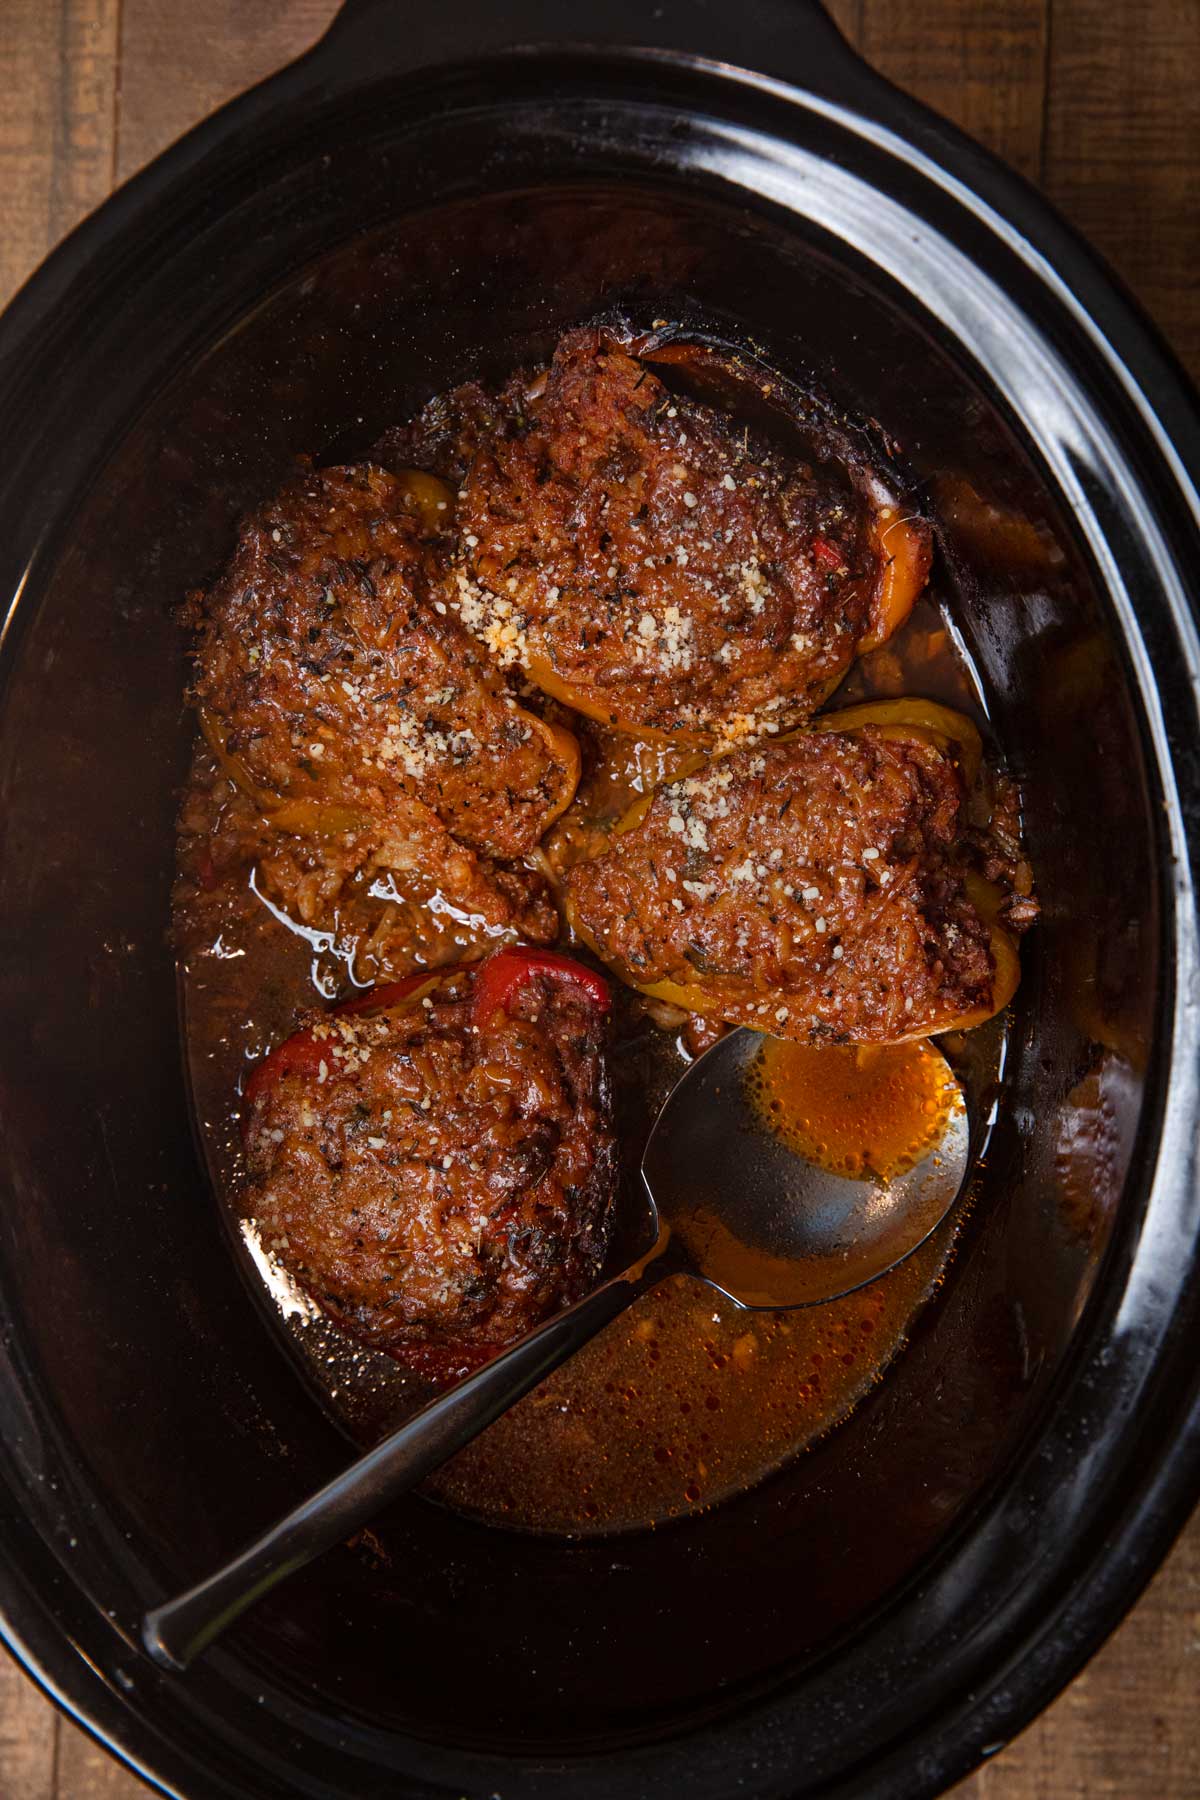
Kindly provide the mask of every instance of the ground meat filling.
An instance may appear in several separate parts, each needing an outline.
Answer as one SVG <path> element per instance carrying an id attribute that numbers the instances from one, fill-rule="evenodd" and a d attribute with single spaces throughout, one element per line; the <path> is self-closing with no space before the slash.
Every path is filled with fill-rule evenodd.
<path id="1" fill-rule="evenodd" d="M 315 1014 L 304 1031 L 281 1048 L 260 1086 L 251 1082 L 245 1129 L 249 1206 L 265 1246 L 344 1330 L 437 1378 L 461 1374 L 587 1291 L 600 1271 L 608 1241 L 616 1178 L 616 1152 L 604 1051 L 605 1016 L 574 983 L 533 976 L 506 1010 L 477 1018 L 469 973 L 456 971 L 425 993 L 373 1014 Z"/>
<path id="2" fill-rule="evenodd" d="M 414 468 L 431 471 L 450 485 L 456 494 L 462 487 L 472 463 L 479 451 L 498 437 L 524 425 L 523 406 L 527 380 L 517 376 L 494 393 L 475 381 L 432 397 L 414 419 L 388 428 L 372 450 L 372 460 L 398 474 Z"/>
<path id="3" fill-rule="evenodd" d="M 989 931 L 968 897 L 962 873 L 952 858 L 960 830 L 964 786 L 953 762 L 929 741 L 865 727 L 853 733 L 817 732 L 715 760 L 703 771 L 657 790 L 641 823 L 615 837 L 608 852 L 569 871 L 566 877 L 571 919 L 626 980 L 643 987 L 674 983 L 681 1004 L 784 1037 L 882 1043 L 929 1031 L 990 1003 L 994 981 Z"/>
<path id="4" fill-rule="evenodd" d="M 199 633 L 194 694 L 209 749 L 277 850 L 263 859 L 278 901 L 308 924 L 319 923 L 352 880 L 385 905 L 414 890 L 439 892 L 491 925 L 554 935 L 553 912 L 542 880 L 520 864 L 573 793 L 578 761 L 571 734 L 552 730 L 520 707 L 477 644 L 438 595 L 437 483 L 424 495 L 424 517 L 404 482 L 376 467 L 306 472 L 244 526 L 231 563 L 211 592 L 192 601 Z M 440 502 L 450 525 L 453 498 Z"/>
<path id="5" fill-rule="evenodd" d="M 464 552 L 450 594 L 465 622 L 497 656 L 579 710 L 623 729 L 738 742 L 776 732 L 810 714 L 835 686 L 870 630 L 878 565 L 866 500 L 832 464 L 815 468 L 784 457 L 721 414 L 672 393 L 649 367 L 585 329 L 563 338 L 539 393 L 536 385 L 500 434 L 475 433 L 458 511 Z"/>

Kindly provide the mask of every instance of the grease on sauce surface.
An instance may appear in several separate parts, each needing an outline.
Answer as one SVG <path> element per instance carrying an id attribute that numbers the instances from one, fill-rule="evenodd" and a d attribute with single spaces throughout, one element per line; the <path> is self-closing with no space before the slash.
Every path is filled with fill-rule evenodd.
<path id="1" fill-rule="evenodd" d="M 959 1090 L 943 1058 L 927 1041 L 888 1046 L 831 1046 L 767 1039 L 748 1073 L 747 1092 L 762 1122 L 797 1155 L 836 1174 L 856 1178 L 876 1177 L 886 1180 L 912 1168 L 941 1141 Z"/>
<path id="2" fill-rule="evenodd" d="M 949 1251 L 949 1236 L 944 1231 L 890 1275 L 839 1302 L 793 1312 L 747 1313 L 691 1277 L 677 1276 L 643 1299 L 432 1479 L 428 1491 L 474 1515 L 511 1526 L 573 1534 L 644 1528 L 708 1507 L 760 1481 L 846 1416 L 876 1382 L 906 1337 L 912 1318 L 939 1280 Z"/>

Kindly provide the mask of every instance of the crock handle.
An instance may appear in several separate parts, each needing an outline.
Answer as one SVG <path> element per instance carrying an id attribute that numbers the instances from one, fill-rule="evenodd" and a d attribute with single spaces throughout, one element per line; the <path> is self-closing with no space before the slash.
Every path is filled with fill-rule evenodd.
<path id="1" fill-rule="evenodd" d="M 344 0 L 315 55 L 337 65 L 342 78 L 364 80 L 377 73 L 394 74 L 495 53 L 538 47 L 603 49 L 617 46 L 675 53 L 775 77 L 851 102 L 878 79 L 843 37 L 818 0 L 746 0 L 736 6 L 722 0 L 594 0 L 515 0 L 508 6 L 493 0 L 455 0 L 455 5 L 416 7 L 411 0 Z"/>
<path id="2" fill-rule="evenodd" d="M 420 1483 L 678 1265 L 675 1245 L 665 1230 L 652 1252 L 434 1400 L 390 1436 L 252 1542 L 240 1554 L 191 1589 L 147 1612 L 142 1623 L 142 1644 L 158 1666 L 180 1672 L 242 1614 L 280 1582 L 362 1528 L 383 1509 Z"/>

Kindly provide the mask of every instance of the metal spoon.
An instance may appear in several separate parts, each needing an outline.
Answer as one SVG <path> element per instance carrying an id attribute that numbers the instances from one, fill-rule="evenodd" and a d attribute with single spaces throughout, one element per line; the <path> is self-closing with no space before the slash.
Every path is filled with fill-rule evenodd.
<path id="1" fill-rule="evenodd" d="M 699 1277 L 748 1310 L 800 1307 L 834 1299 L 881 1276 L 916 1249 L 942 1221 L 962 1190 L 968 1166 L 970 1131 L 961 1095 L 952 1108 L 942 1142 L 910 1171 L 887 1182 L 838 1176 L 806 1162 L 766 1129 L 750 1103 L 744 1078 L 763 1042 L 760 1034 L 741 1028 L 725 1036 L 687 1071 L 672 1090 L 648 1138 L 642 1164 L 646 1207 L 639 1254 L 629 1267 L 435 1400 L 200 1584 L 146 1613 L 141 1630 L 146 1651 L 163 1667 L 180 1671 L 259 1598 L 286 1577 L 349 1536 L 447 1460 L 648 1290 L 676 1272 Z"/>

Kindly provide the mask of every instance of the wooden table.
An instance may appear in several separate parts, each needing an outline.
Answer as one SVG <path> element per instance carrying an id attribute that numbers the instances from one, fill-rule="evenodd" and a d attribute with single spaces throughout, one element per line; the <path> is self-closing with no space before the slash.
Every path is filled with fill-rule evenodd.
<path id="1" fill-rule="evenodd" d="M 841 27 L 879 69 L 965 127 L 1042 187 L 1106 254 L 1164 330 L 1195 377 L 1200 376 L 1200 0 L 883 0 L 830 0 Z M 0 0 L 0 189 L 5 199 L 0 240 L 0 303 L 78 219 L 194 121 L 313 42 L 336 9 L 334 0 Z M 1015 1742 L 955 1791 L 960 1800 L 1196 1800 L 1200 1787 L 1200 1514 L 1128 1621 L 1061 1698 Z M 0 1800 L 132 1800 L 146 1790 L 54 1711 L 18 1670 L 0 1657 Z"/>

